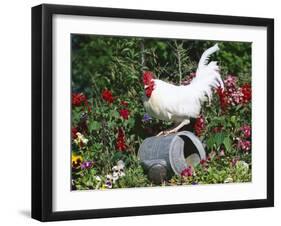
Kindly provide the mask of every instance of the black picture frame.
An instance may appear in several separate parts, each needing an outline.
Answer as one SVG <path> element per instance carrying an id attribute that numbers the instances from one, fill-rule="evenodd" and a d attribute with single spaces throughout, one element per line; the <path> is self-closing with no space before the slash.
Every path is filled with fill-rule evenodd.
<path id="1" fill-rule="evenodd" d="M 42 221 L 50 221 L 95 218 L 116 217 L 140 215 L 161 214 L 199 211 L 222 210 L 247 208 L 268 207 L 274 206 L 274 19 L 230 16 L 209 15 L 171 12 L 151 11 L 124 9 L 58 5 L 43 4 L 32 8 L 32 218 Z M 229 25 L 242 25 L 263 27 L 267 27 L 267 198 L 255 200 L 200 203 L 190 204 L 177 204 L 154 206 L 85 210 L 79 210 L 56 212 L 52 210 L 52 123 L 53 97 L 52 88 L 53 84 L 52 73 L 52 19 L 55 14 L 90 16 L 136 19 L 206 23 Z"/>

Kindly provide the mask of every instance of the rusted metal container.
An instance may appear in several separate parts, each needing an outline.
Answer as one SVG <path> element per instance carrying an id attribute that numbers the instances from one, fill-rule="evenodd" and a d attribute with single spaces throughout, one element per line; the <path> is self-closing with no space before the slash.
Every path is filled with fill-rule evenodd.
<path id="1" fill-rule="evenodd" d="M 192 133 L 188 131 L 182 131 L 175 134 L 170 135 L 166 136 L 152 137 L 146 138 L 140 146 L 138 155 L 144 167 L 148 174 L 149 179 L 158 184 L 167 178 L 175 174 L 180 175 L 183 170 L 190 166 L 194 166 L 199 163 L 201 159 L 205 159 L 206 157 L 205 151 L 203 146 L 199 138 Z"/>

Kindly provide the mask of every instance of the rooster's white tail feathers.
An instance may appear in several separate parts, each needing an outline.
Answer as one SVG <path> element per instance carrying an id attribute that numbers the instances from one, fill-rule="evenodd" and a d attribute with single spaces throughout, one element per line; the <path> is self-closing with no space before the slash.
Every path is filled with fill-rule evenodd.
<path id="1" fill-rule="evenodd" d="M 220 87 L 224 90 L 224 85 L 219 72 L 219 67 L 215 61 L 208 63 L 210 55 L 219 50 L 218 44 L 215 44 L 215 45 L 208 49 L 203 53 L 199 62 L 195 77 L 192 82 L 198 92 L 198 97 L 201 102 L 205 101 L 207 96 L 209 101 L 211 101 L 212 96 L 213 88 L 217 88 Z"/>
<path id="2" fill-rule="evenodd" d="M 200 68 L 208 65 L 208 63 L 210 55 L 219 50 L 219 49 L 217 42 L 214 46 L 206 50 L 202 55 L 199 62 L 198 66 L 199 70 Z"/>

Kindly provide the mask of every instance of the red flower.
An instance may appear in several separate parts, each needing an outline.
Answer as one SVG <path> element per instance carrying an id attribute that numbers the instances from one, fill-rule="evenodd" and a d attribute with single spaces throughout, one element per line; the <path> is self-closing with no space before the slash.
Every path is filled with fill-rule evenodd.
<path id="1" fill-rule="evenodd" d="M 196 135 L 199 136 L 201 135 L 205 126 L 205 121 L 203 116 L 201 116 L 203 115 L 199 116 L 196 120 L 194 127 Z"/>
<path id="2" fill-rule="evenodd" d="M 125 151 L 127 146 L 126 147 L 125 140 L 125 136 L 124 132 L 122 128 L 119 128 L 118 131 L 117 139 L 116 144 L 116 148 L 120 151 Z"/>
<path id="3" fill-rule="evenodd" d="M 78 130 L 75 126 L 74 129 L 73 127 L 71 131 L 72 135 L 72 139 L 76 139 L 77 137 L 77 135 L 76 135 L 78 131 Z"/>
<path id="4" fill-rule="evenodd" d="M 245 84 L 241 87 L 241 91 L 242 91 L 243 96 L 242 100 L 243 98 L 243 103 L 247 103 L 251 101 L 251 86 L 247 83 Z"/>
<path id="5" fill-rule="evenodd" d="M 227 89 L 236 88 L 237 80 L 238 80 L 236 76 L 231 75 L 227 75 L 224 81 L 224 83 Z"/>
<path id="6" fill-rule="evenodd" d="M 120 116 L 125 119 L 127 120 L 129 115 L 129 110 L 125 109 L 121 109 L 119 112 Z"/>
<path id="7" fill-rule="evenodd" d="M 201 159 L 200 162 L 201 165 L 205 165 L 207 162 L 207 160 L 205 159 Z"/>
<path id="8" fill-rule="evenodd" d="M 106 101 L 110 103 L 111 103 L 115 100 L 114 99 L 112 95 L 112 92 L 106 89 L 104 89 L 102 93 L 102 98 Z"/>
<path id="9" fill-rule="evenodd" d="M 238 141 L 238 145 L 237 145 L 239 149 L 246 152 L 250 151 L 251 147 L 251 142 L 246 140 L 243 140 L 239 139 Z"/>
<path id="10" fill-rule="evenodd" d="M 181 172 L 181 176 L 187 177 L 192 176 L 192 169 L 190 165 L 189 167 L 185 169 Z"/>
<path id="11" fill-rule="evenodd" d="M 226 110 L 226 109 L 228 105 L 227 96 L 225 91 L 223 91 L 223 90 L 220 86 L 216 91 L 219 97 L 221 108 L 222 110 Z"/>
<path id="12" fill-rule="evenodd" d="M 87 102 L 87 98 L 86 97 L 83 93 L 73 93 L 72 96 L 72 105 L 75 106 L 79 106 L 83 103 Z"/>
<path id="13" fill-rule="evenodd" d="M 223 126 L 216 126 L 218 127 L 214 127 L 212 130 L 212 132 L 217 133 L 221 132 L 223 128 Z"/>
<path id="14" fill-rule="evenodd" d="M 221 87 L 216 90 L 219 97 L 221 108 L 224 112 L 229 106 L 234 106 L 247 103 L 251 101 L 251 86 L 247 83 L 240 87 L 237 86 L 237 77 L 232 76 L 228 76 L 224 81 L 225 86 L 225 90 L 223 91 Z"/>
<path id="15" fill-rule="evenodd" d="M 120 104 L 126 107 L 128 106 L 128 102 L 122 100 L 120 103 L 122 103 Z"/>
<path id="16" fill-rule="evenodd" d="M 251 136 L 251 126 L 250 126 L 246 124 L 244 125 L 239 129 L 241 130 L 244 137 L 245 138 L 250 138 Z"/>

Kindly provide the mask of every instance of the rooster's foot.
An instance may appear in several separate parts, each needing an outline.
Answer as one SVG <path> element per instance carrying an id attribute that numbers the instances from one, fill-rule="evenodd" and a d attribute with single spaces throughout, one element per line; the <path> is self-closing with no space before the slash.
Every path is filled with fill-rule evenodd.
<path id="1" fill-rule="evenodd" d="M 188 119 L 183 120 L 177 127 L 176 127 L 170 130 L 164 131 L 162 131 L 158 134 L 156 135 L 159 136 L 164 135 L 165 136 L 175 133 L 176 133 L 184 126 L 189 124 L 190 122 L 190 120 Z"/>
<path id="2" fill-rule="evenodd" d="M 161 132 L 156 135 L 158 136 L 162 136 L 160 135 L 166 136 L 177 132 L 179 131 L 172 129 L 174 130 L 162 131 Z"/>

